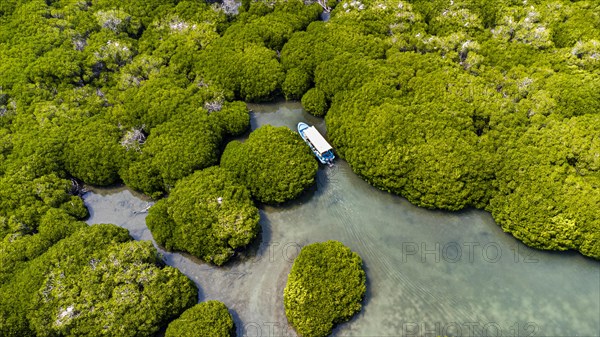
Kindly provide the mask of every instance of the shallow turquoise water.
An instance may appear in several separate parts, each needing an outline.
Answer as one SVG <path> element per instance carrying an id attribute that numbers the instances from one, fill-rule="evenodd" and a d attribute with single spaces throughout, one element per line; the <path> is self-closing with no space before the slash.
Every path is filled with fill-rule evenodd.
<path id="1" fill-rule="evenodd" d="M 213 267 L 182 254 L 163 252 L 165 262 L 178 268 L 196 282 L 200 289 L 200 300 L 216 299 L 225 303 L 231 310 L 236 321 L 238 336 L 296 336 L 287 323 L 283 309 L 283 290 L 291 265 L 301 246 L 317 241 L 339 240 L 361 255 L 367 272 L 368 290 L 362 312 L 350 322 L 341 325 L 334 331 L 333 336 L 600 336 L 600 263 L 572 252 L 546 252 L 529 249 L 499 228 L 488 213 L 480 210 L 470 210 L 454 213 L 421 209 L 410 204 L 404 199 L 375 189 L 356 176 L 344 161 L 338 160 L 334 168 L 320 167 L 317 186 L 298 200 L 280 207 L 261 206 L 262 235 L 246 252 L 224 267 Z M 129 229 L 135 239 L 152 240 L 151 234 L 145 225 L 145 213 L 137 213 L 148 206 L 148 200 L 124 188 L 94 189 L 83 197 L 92 213 L 88 223 L 114 223 Z M 323 120 L 304 113 L 298 103 L 287 103 L 249 105 L 253 112 L 251 123 L 253 129 L 263 124 L 284 125 L 294 129 L 298 121 L 305 121 L 325 132 Z"/>

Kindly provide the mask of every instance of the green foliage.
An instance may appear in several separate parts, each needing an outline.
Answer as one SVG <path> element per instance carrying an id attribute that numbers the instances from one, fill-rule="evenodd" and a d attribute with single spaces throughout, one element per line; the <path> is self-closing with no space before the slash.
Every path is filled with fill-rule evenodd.
<path id="1" fill-rule="evenodd" d="M 0 7 L 0 18 L 3 16 L 7 16 L 11 14 L 13 14 L 12 13 L 16 7 L 18 2 L 17 0 L 6 0 L 8 1 L 4 1 Z"/>
<path id="2" fill-rule="evenodd" d="M 169 250 L 173 250 L 176 246 L 175 242 L 171 243 L 175 235 L 174 230 L 178 226 L 176 224 L 169 214 L 167 199 L 161 199 L 151 207 L 146 218 L 146 224 L 151 231 L 154 239 L 158 244 Z"/>
<path id="3" fill-rule="evenodd" d="M 284 290 L 284 303 L 286 315 L 289 322 L 296 330 L 301 337 L 323 337 L 329 335 L 335 325 L 346 321 L 361 310 L 363 297 L 366 291 L 366 279 L 360 256 L 355 253 L 338 241 L 329 241 L 320 243 L 315 243 L 305 246 L 295 260 Z"/>
<path id="4" fill-rule="evenodd" d="M 300 68 L 313 77 L 316 67 L 321 63 L 332 59 L 337 55 L 348 53 L 356 55 L 356 58 L 360 57 L 376 59 L 384 57 L 385 51 L 385 44 L 382 38 L 365 35 L 357 31 L 351 27 L 343 26 L 339 27 L 331 23 L 331 21 L 326 23 L 322 22 L 314 22 L 309 25 L 306 32 L 299 32 L 293 35 L 290 40 L 281 51 L 281 60 L 285 69 Z"/>
<path id="5" fill-rule="evenodd" d="M 73 234 L 67 239 L 60 241 L 39 257 L 32 260 L 23 268 L 14 274 L 11 280 L 4 284 L 0 290 L 0 334 L 11 336 L 30 336 L 34 335 L 28 316 L 34 312 L 29 309 L 40 303 L 36 299 L 37 292 L 43 287 L 48 271 L 55 266 L 61 265 L 70 270 L 77 270 L 79 266 L 87 264 L 91 255 L 95 251 L 103 251 L 108 245 L 126 241 L 130 239 L 126 230 L 115 226 L 99 225 L 100 226 L 85 227 Z"/>
<path id="6" fill-rule="evenodd" d="M 246 101 L 257 101 L 268 100 L 280 89 L 285 77 L 284 71 L 278 60 L 278 52 L 292 35 L 296 31 L 302 30 L 312 21 L 316 19 L 320 11 L 318 5 L 305 6 L 300 0 L 276 2 L 270 5 L 262 2 L 255 2 L 226 30 L 222 38 L 208 45 L 204 50 L 199 53 L 195 71 L 202 80 L 210 85 L 218 85 L 226 90 L 225 96 L 232 95 Z"/>
<path id="7" fill-rule="evenodd" d="M 76 219 L 83 220 L 89 217 L 89 212 L 84 203 L 83 199 L 78 196 L 71 196 L 68 201 L 66 201 L 60 205 L 60 208 L 68 214 Z"/>
<path id="8" fill-rule="evenodd" d="M 310 22 L 317 20 L 319 13 L 323 10 L 316 4 L 307 6 L 301 1 L 294 0 L 290 1 L 278 1 L 270 3 L 259 1 L 253 2 L 248 10 L 240 15 L 237 22 L 230 27 L 225 34 L 225 38 L 234 35 L 236 40 L 241 41 L 256 42 L 260 41 L 268 48 L 274 50 L 280 50 L 295 31 L 304 30 Z"/>
<path id="9" fill-rule="evenodd" d="M 566 59 L 568 64 L 577 66 L 581 69 L 597 73 L 600 68 L 600 62 L 598 62 L 597 56 L 600 51 L 600 41 L 597 39 L 592 39 L 585 41 L 578 41 L 571 50 L 567 50 L 568 54 L 567 53 Z"/>
<path id="10" fill-rule="evenodd" d="M 483 150 L 478 134 L 482 136 L 486 126 L 485 122 L 493 110 L 502 107 L 498 93 L 494 91 L 485 93 L 483 85 L 477 87 L 477 94 L 469 98 L 469 88 L 462 78 L 459 70 L 451 66 L 421 73 L 421 66 L 431 68 L 430 57 L 405 53 L 388 61 L 394 65 L 410 62 L 418 75 L 400 80 L 407 93 L 403 96 L 389 84 L 381 83 L 368 83 L 356 90 L 337 95 L 327 115 L 330 138 L 355 171 L 379 188 L 403 195 L 418 205 L 431 208 L 460 209 L 468 205 L 483 205 L 489 197 L 489 180 L 494 174 L 488 167 L 492 161 L 491 156 Z M 475 79 L 471 79 L 470 87 L 476 87 Z"/>
<path id="11" fill-rule="evenodd" d="M 132 162 L 125 168 L 121 170 L 120 174 L 124 182 L 130 187 L 147 195 L 152 198 L 157 198 L 163 195 L 166 188 L 162 179 L 159 168 L 154 166 L 151 158 L 144 158 L 142 155 L 142 159 Z"/>
<path id="12" fill-rule="evenodd" d="M 54 245 L 43 254 L 29 262 L 6 283 L 2 287 L 0 294 L 0 332 L 4 335 L 24 336 L 29 335 L 100 335 L 104 333 L 130 336 L 155 333 L 160 327 L 196 302 L 197 291 L 193 283 L 177 270 L 170 267 L 160 267 L 159 259 L 156 251 L 150 242 L 136 242 L 131 240 L 126 230 L 113 225 L 101 225 L 89 226 L 82 225 L 74 232 L 72 227 L 64 227 L 70 235 Z M 62 231 L 51 230 L 57 234 Z M 42 226 L 39 235 L 43 235 Z"/>
<path id="13" fill-rule="evenodd" d="M 317 88 L 312 88 L 303 95 L 301 100 L 303 108 L 309 113 L 313 115 L 321 117 L 324 116 L 327 111 L 328 105 L 326 97 L 324 92 Z"/>
<path id="14" fill-rule="evenodd" d="M 542 137 L 522 138 L 523 134 L 546 128 L 549 119 L 584 125 L 575 121 L 598 112 L 598 62 L 597 23 L 583 25 L 584 21 L 595 22 L 597 5 L 587 1 L 532 2 L 526 6 L 514 1 L 488 2 L 476 0 L 407 2 L 387 0 L 383 1 L 343 1 L 336 6 L 329 21 L 310 23 L 306 31 L 295 33 L 281 51 L 281 62 L 288 72 L 305 71 L 314 81 L 315 87 L 307 91 L 302 100 L 306 111 L 317 114 L 327 112 L 328 134 L 339 155 L 348 161 L 353 170 L 376 187 L 402 195 L 419 206 L 455 210 L 470 206 L 490 209 L 501 226 L 530 245 L 546 249 L 576 249 L 587 255 L 596 256 L 599 245 L 592 243 L 594 228 L 593 211 L 581 201 L 584 194 L 590 200 L 596 199 L 587 188 L 595 178 L 586 177 L 584 185 L 577 176 L 567 181 L 583 188 L 566 192 L 551 188 L 551 179 L 517 178 L 524 169 L 518 163 L 521 149 L 531 146 L 556 154 L 565 152 Z M 512 179 L 525 186 L 518 193 L 506 192 L 504 186 Z M 558 203 L 548 195 L 539 196 L 535 191 L 552 191 L 569 199 Z M 538 208 L 525 203 L 538 198 L 549 200 Z M 556 211 L 551 219 L 543 215 L 542 209 L 553 206 Z M 532 176 L 554 177 L 544 168 Z M 579 211 L 576 218 L 571 207 L 576 204 Z M 563 133 L 572 135 L 573 129 L 564 128 Z M 584 139 L 594 132 L 580 132 Z M 507 167 L 500 175 L 496 167 Z"/>
<path id="15" fill-rule="evenodd" d="M 277 59 L 277 53 L 263 46 L 253 43 L 248 43 L 241 46 L 227 45 L 236 41 L 229 41 L 224 38 L 206 48 L 205 52 L 200 54 L 196 72 L 205 82 L 217 84 L 242 99 L 248 101 L 258 101 L 268 99 L 280 85 L 285 76 L 282 68 Z"/>
<path id="16" fill-rule="evenodd" d="M 281 203 L 295 198 L 299 195 L 308 187 L 314 183 L 318 165 L 313 155 L 308 147 L 297 133 L 285 127 L 276 127 L 265 125 L 253 131 L 245 142 L 233 141 L 228 144 L 221 158 L 221 166 L 230 171 L 242 182 L 246 185 L 255 199 L 261 202 L 270 204 Z"/>
<path id="17" fill-rule="evenodd" d="M 323 91 L 330 101 L 337 92 L 356 89 L 360 87 L 369 79 L 378 76 L 381 71 L 378 66 L 378 63 L 362 58 L 357 58 L 350 54 L 342 54 L 329 61 L 325 61 L 318 66 L 315 71 L 315 83 L 316 87 Z"/>
<path id="18" fill-rule="evenodd" d="M 83 58 L 81 54 L 70 47 L 63 47 L 54 49 L 45 54 L 34 62 L 30 64 L 26 71 L 26 75 L 29 80 L 34 83 L 41 83 L 47 85 L 59 85 L 63 83 L 73 84 L 77 82 L 83 74 Z"/>
<path id="19" fill-rule="evenodd" d="M 246 188 L 236 182 L 233 176 L 224 169 L 217 167 L 212 167 L 197 172 L 179 181 L 168 197 L 157 202 L 150 210 L 146 221 L 157 243 L 169 250 L 184 251 L 204 260 L 221 266 L 234 255 L 236 249 L 240 249 L 248 245 L 257 235 L 259 228 L 258 222 L 259 218 L 258 210 L 254 205 Z"/>
<path id="20" fill-rule="evenodd" d="M 242 134 L 250 127 L 250 117 L 248 109 L 245 103 L 240 101 L 233 102 L 227 102 L 222 104 L 222 107 L 216 111 L 210 112 L 210 119 L 215 120 L 227 136 L 237 136 Z M 219 107 L 222 102 L 216 102 Z"/>
<path id="21" fill-rule="evenodd" d="M 589 256 L 600 258 L 600 246 L 598 242 L 600 223 L 594 215 L 595 206 L 600 202 L 600 194 L 594 186 L 600 181 L 600 161 L 596 155 L 600 145 L 593 135 L 600 131 L 600 118 L 596 115 L 587 115 L 567 120 L 546 119 L 543 124 L 531 126 L 523 135 L 500 148 L 501 154 L 507 158 L 498 169 L 496 183 L 499 189 L 490 202 L 488 208 L 504 230 L 508 231 L 528 245 L 539 248 L 557 250 L 576 249 Z"/>
<path id="22" fill-rule="evenodd" d="M 85 224 L 77 221 L 61 210 L 57 209 L 50 209 L 40 219 L 36 234 L 32 234 L 14 233 L 4 236 L 4 240 L 0 244 L 0 259 L 2 263 L 0 266 L 0 286 L 7 281 L 20 269 L 25 266 L 27 261 L 31 261 L 43 253 L 54 244 L 64 238 L 68 237 L 77 230 L 85 226 Z M 5 218 L 0 218 L 0 221 L 11 222 Z"/>
<path id="23" fill-rule="evenodd" d="M 568 4 L 571 6 L 557 5 L 549 10 L 553 10 L 556 17 L 551 26 L 553 35 L 552 38 L 555 45 L 560 48 L 565 47 L 571 47 L 580 41 L 585 41 L 600 37 L 600 25 L 598 22 L 600 15 L 598 4 L 590 1 L 578 1 Z"/>
<path id="24" fill-rule="evenodd" d="M 256 101 L 266 98 L 279 87 L 283 80 L 284 74 L 280 64 L 276 59 L 276 53 L 270 50 L 257 46 L 245 48 L 240 60 L 242 67 L 241 79 L 239 79 L 240 85 L 239 94 L 242 99 L 248 101 Z"/>
<path id="25" fill-rule="evenodd" d="M 219 38 L 218 29 L 226 20 L 225 15 L 211 9 L 207 3 L 194 1 L 181 1 L 178 5 L 148 27 L 139 41 L 141 50 L 169 63 L 169 67 L 174 69 L 178 73 L 189 75 L 194 65 L 198 60 L 198 52 Z"/>
<path id="26" fill-rule="evenodd" d="M 562 116 L 567 117 L 579 116 L 592 113 L 598 113 L 600 110 L 600 92 L 598 88 L 600 85 L 600 77 L 584 73 L 580 74 L 571 74 L 567 75 L 558 73 L 546 80 L 545 86 L 550 93 L 551 97 L 556 101 L 556 112 Z"/>
<path id="27" fill-rule="evenodd" d="M 196 85 L 186 84 L 184 79 L 179 76 L 164 76 L 151 77 L 147 80 L 143 80 L 143 76 L 138 79 L 141 81 L 139 86 L 134 86 L 125 90 L 121 93 L 122 105 L 115 106 L 112 112 L 116 120 L 127 127 L 138 127 L 143 126 L 145 130 L 150 130 L 155 127 L 168 121 L 177 115 L 183 115 L 192 113 L 196 110 L 201 107 L 204 102 L 212 97 L 212 93 L 208 93 L 200 88 Z"/>
<path id="28" fill-rule="evenodd" d="M 50 209 L 40 220 L 38 228 L 38 234 L 54 243 L 60 241 L 60 240 L 69 236 L 78 230 L 87 226 L 83 222 L 74 220 L 76 219 L 66 212 L 60 209 Z"/>
<path id="29" fill-rule="evenodd" d="M 531 66 L 541 58 L 545 56 L 539 52 L 536 52 L 534 48 L 526 44 L 518 44 L 495 40 L 488 40 L 482 43 L 481 53 L 484 57 L 484 63 L 498 68 L 507 71 L 512 68 L 516 67 L 520 65 L 527 67 Z"/>
<path id="30" fill-rule="evenodd" d="M 84 266 L 80 266 L 76 271 L 70 270 L 68 266 L 57 265 L 47 271 L 43 284 L 35 295 L 32 310 L 28 315 L 30 321 L 38 336 L 58 334 L 87 335 L 95 335 L 106 334 L 128 336 L 148 335 L 154 333 L 170 319 L 195 303 L 197 292 L 192 282 L 175 268 L 170 267 L 158 268 L 159 259 L 156 250 L 150 241 L 131 241 L 110 246 L 105 252 L 93 254 Z"/>
<path id="31" fill-rule="evenodd" d="M 167 8 L 176 4 L 177 0 L 165 0 L 167 1 L 155 0 L 146 1 L 140 0 L 134 0 L 123 3 L 117 0 L 98 0 L 95 9 L 113 9 L 117 8 L 127 13 L 131 14 L 132 17 L 138 19 L 144 26 L 148 26 L 155 18 L 159 18 Z"/>
<path id="32" fill-rule="evenodd" d="M 40 221 L 44 214 L 53 208 L 59 208 L 65 203 L 71 201 L 70 191 L 71 187 L 71 181 L 58 177 L 55 173 L 37 175 L 36 167 L 26 162 L 19 162 L 24 166 L 16 167 L 9 167 L 5 175 L 0 177 L 0 217 L 5 217 L 6 221 L 0 228 L 0 235 L 3 239 L 7 235 L 20 234 L 30 234 L 36 231 Z"/>
<path id="33" fill-rule="evenodd" d="M 202 302 L 187 310 L 177 319 L 171 322 L 168 327 L 165 336 L 168 337 L 189 337 L 200 336 L 223 337 L 230 337 L 235 335 L 234 323 L 230 313 L 225 305 L 219 301 L 211 300 L 212 301 Z"/>
<path id="34" fill-rule="evenodd" d="M 121 171 L 121 175 L 126 184 L 151 196 L 155 197 L 174 186 L 178 180 L 190 174 L 195 170 L 204 168 L 213 165 L 217 162 L 218 146 L 222 138 L 221 129 L 212 122 L 206 111 L 201 108 L 191 113 L 174 116 L 171 120 L 158 126 L 152 130 L 141 150 L 141 154 L 131 154 L 137 159 L 130 165 Z"/>
<path id="35" fill-rule="evenodd" d="M 306 93 L 310 87 L 311 81 L 310 75 L 303 70 L 298 68 L 293 68 L 288 70 L 286 74 L 285 80 L 282 85 L 282 89 L 286 99 L 298 99 L 302 97 Z"/>
<path id="36" fill-rule="evenodd" d="M 119 141 L 121 134 L 118 128 L 100 120 L 96 121 L 91 120 L 84 125 L 75 128 L 70 133 L 65 148 L 65 156 L 64 160 L 67 171 L 75 177 L 87 183 L 94 185 L 109 185 L 114 183 L 119 180 L 118 172 L 122 165 L 125 150 L 119 145 Z"/>
<path id="37" fill-rule="evenodd" d="M 64 155 L 63 151 L 66 140 L 63 133 L 63 128 L 36 126 L 27 127 L 27 130 L 19 130 L 11 135 L 11 155 L 7 157 L 9 160 L 8 165 L 9 169 L 14 166 L 14 170 L 19 170 L 19 167 L 26 166 L 31 166 L 31 170 L 38 176 L 63 171 Z"/>
<path id="38" fill-rule="evenodd" d="M 109 30 L 100 30 L 89 37 L 86 41 L 87 45 L 83 51 L 86 57 L 85 66 L 87 70 L 83 80 L 94 83 L 99 86 L 112 86 L 116 84 L 116 73 L 120 71 L 122 67 L 132 62 L 133 58 L 137 55 L 136 40 L 122 35 L 118 35 L 114 32 Z"/>
<path id="39" fill-rule="evenodd" d="M 217 145 L 222 137 L 212 126 L 205 111 L 199 110 L 190 114 L 180 115 L 168 122 L 153 129 L 145 144 L 143 149 L 152 159 L 155 167 L 160 166 L 159 170 L 164 181 L 167 186 L 173 186 L 177 180 L 188 175 L 196 169 L 200 169 L 209 166 L 217 161 L 216 155 Z"/>

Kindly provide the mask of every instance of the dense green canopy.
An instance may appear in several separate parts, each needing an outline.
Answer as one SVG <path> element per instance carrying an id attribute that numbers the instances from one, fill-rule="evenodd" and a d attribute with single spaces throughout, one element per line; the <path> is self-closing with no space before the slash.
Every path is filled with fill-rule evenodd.
<path id="1" fill-rule="evenodd" d="M 151 207 L 146 222 L 157 243 L 169 250 L 184 251 L 204 260 L 219 265 L 223 264 L 231 258 L 237 249 L 241 249 L 250 243 L 256 236 L 259 230 L 259 217 L 258 210 L 255 206 L 246 187 L 236 182 L 232 174 L 222 168 L 214 166 L 195 173 L 179 181 L 170 193 L 169 197 L 161 200 Z"/>
<path id="2" fill-rule="evenodd" d="M 278 60 L 278 52 L 295 31 L 303 29 L 319 15 L 319 5 L 306 6 L 300 1 L 281 2 L 277 4 L 254 3 L 234 19 L 224 5 L 185 0 L 129 2 L 125 5 L 118 1 L 105 0 L 82 4 L 60 1 L 30 0 L 2 5 L 0 35 L 0 122 L 2 139 L 14 137 L 24 148 L 2 145 L 2 158 L 9 156 L 11 151 L 25 155 L 39 154 L 36 164 L 43 169 L 68 174 L 92 185 L 109 185 L 122 180 L 128 185 L 153 197 L 158 197 L 174 186 L 175 182 L 197 170 L 216 164 L 223 139 L 245 132 L 250 124 L 246 106 L 235 99 L 260 100 L 272 97 L 280 91 L 285 74 Z"/>
<path id="3" fill-rule="evenodd" d="M 184 312 L 180 317 L 169 324 L 165 336 L 168 337 L 194 337 L 199 336 L 222 337 L 231 337 L 235 335 L 235 329 L 233 320 L 226 306 L 218 301 L 213 300 L 200 303 Z"/>
<path id="4" fill-rule="evenodd" d="M 168 322 L 197 301 L 197 288 L 188 278 L 172 267 L 163 267 L 156 250 L 149 241 L 132 241 L 126 230 L 113 225 L 82 226 L 51 247 L 43 254 L 29 262 L 0 287 L 0 330 L 3 335 L 15 336 L 90 335 L 104 335 L 135 336 L 153 334 Z"/>
<path id="5" fill-rule="evenodd" d="M 324 92 L 317 88 L 311 88 L 310 90 L 306 91 L 301 100 L 303 106 L 306 111 L 313 115 L 318 116 L 324 116 L 327 111 L 328 106 L 326 97 Z"/>
<path id="6" fill-rule="evenodd" d="M 125 150 L 119 144 L 120 132 L 118 128 L 107 123 L 91 121 L 85 125 L 77 128 L 71 133 L 64 149 L 65 153 L 65 167 L 68 172 L 75 177 L 90 184 L 97 185 L 107 185 L 114 184 L 118 179 L 118 171 L 121 167 Z"/>
<path id="7" fill-rule="evenodd" d="M 281 86 L 285 78 L 285 74 L 282 66 L 278 60 L 278 53 L 295 31 L 302 30 L 312 21 L 316 20 L 321 8 L 316 4 L 306 6 L 300 1 L 282 1 L 270 4 L 260 1 L 250 3 L 250 8 L 238 16 L 236 22 L 229 27 L 222 38 L 208 46 L 205 51 L 198 56 L 198 60 L 195 64 L 196 73 L 206 83 L 217 84 L 225 89 L 226 96 L 233 95 L 247 101 L 259 101 L 271 98 Z"/>
<path id="8" fill-rule="evenodd" d="M 597 215 L 600 200 L 597 189 L 600 179 L 597 173 L 600 168 L 600 159 L 596 152 L 600 149 L 600 115 L 586 115 L 565 120 L 549 120 L 543 128 L 530 128 L 518 139 L 515 147 L 502 148 L 503 155 L 512 160 L 501 163 L 497 173 L 499 191 L 493 196 L 488 207 L 495 219 L 502 225 L 503 229 L 510 232 L 525 243 L 534 247 L 557 250 L 576 249 L 589 256 L 600 257 L 600 220 Z M 545 144 L 542 149 L 537 144 Z"/>
<path id="9" fill-rule="evenodd" d="M 419 206 L 456 210 L 472 206 L 489 209 L 501 226 L 529 245 L 544 249 L 576 249 L 586 255 L 600 258 L 599 224 L 592 204 L 600 204 L 600 169 L 597 165 L 598 149 L 595 145 L 600 107 L 600 59 L 600 6 L 594 1 L 528 1 L 526 6 L 522 2 L 465 0 L 451 1 L 346 0 L 336 5 L 328 22 L 311 22 L 306 31 L 295 33 L 281 51 L 281 62 L 290 77 L 287 94 L 299 96 L 304 73 L 314 84 L 314 88 L 306 89 L 302 101 L 308 112 L 326 115 L 329 137 L 341 157 L 347 160 L 354 171 L 379 188 L 404 196 Z"/>
<path id="10" fill-rule="evenodd" d="M 146 140 L 141 150 L 141 154 L 137 153 L 131 154 L 137 157 L 128 169 L 122 172 L 123 179 L 127 184 L 148 194 L 154 196 L 174 186 L 176 181 L 190 174 L 195 170 L 211 166 L 217 162 L 218 146 L 222 137 L 219 128 L 213 125 L 208 114 L 202 110 L 196 110 L 155 127 Z"/>
<path id="11" fill-rule="evenodd" d="M 286 127 L 276 127 L 265 125 L 253 131 L 245 142 L 233 141 L 228 144 L 221 158 L 221 166 L 233 172 L 239 180 L 243 182 L 250 190 L 254 198 L 261 202 L 273 204 L 287 201 L 296 197 L 308 187 L 314 183 L 318 165 L 311 151 L 298 134 Z"/>
<path id="12" fill-rule="evenodd" d="M 329 241 L 320 243 L 314 243 L 303 247 L 293 264 L 284 292 L 284 302 L 286 315 L 289 322 L 296 330 L 301 337 L 323 337 L 329 335 L 336 324 L 349 320 L 352 316 L 361 310 L 363 298 L 366 291 L 366 280 L 360 256 L 338 241 Z"/>

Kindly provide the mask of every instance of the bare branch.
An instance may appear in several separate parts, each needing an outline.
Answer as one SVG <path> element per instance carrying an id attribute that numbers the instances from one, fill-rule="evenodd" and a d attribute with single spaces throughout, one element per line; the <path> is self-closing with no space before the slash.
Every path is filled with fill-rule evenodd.
<path id="1" fill-rule="evenodd" d="M 146 141 L 146 137 L 142 130 L 144 126 L 138 128 L 133 128 L 125 134 L 120 144 L 125 147 L 127 151 L 133 149 L 137 151 L 141 151 L 140 146 Z"/>
<path id="2" fill-rule="evenodd" d="M 209 113 L 216 112 L 221 110 L 223 106 L 223 100 L 221 99 L 214 99 L 216 100 L 206 102 L 204 105 L 204 107 Z"/>
<path id="3" fill-rule="evenodd" d="M 322 7 L 325 12 L 329 13 L 331 10 L 331 8 L 327 5 L 327 1 L 325 0 L 304 0 L 304 4 L 307 5 L 314 4 L 312 3 L 317 3 Z"/>
<path id="4" fill-rule="evenodd" d="M 225 14 L 230 15 L 237 15 L 239 12 L 239 8 L 241 5 L 241 1 L 239 2 L 235 0 L 223 0 L 220 2 L 215 4 L 213 8 L 218 11 L 223 11 Z"/>

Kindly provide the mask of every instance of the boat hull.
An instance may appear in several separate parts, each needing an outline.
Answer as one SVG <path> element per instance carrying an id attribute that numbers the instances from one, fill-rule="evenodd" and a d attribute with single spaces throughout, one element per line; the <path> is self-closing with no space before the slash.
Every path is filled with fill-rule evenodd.
<path id="1" fill-rule="evenodd" d="M 302 138 L 307 144 L 321 163 L 324 164 L 332 165 L 335 155 L 331 149 L 323 153 L 319 152 L 315 147 L 310 141 L 305 134 L 305 131 L 311 127 L 305 123 L 300 122 L 297 127 L 299 133 Z"/>

